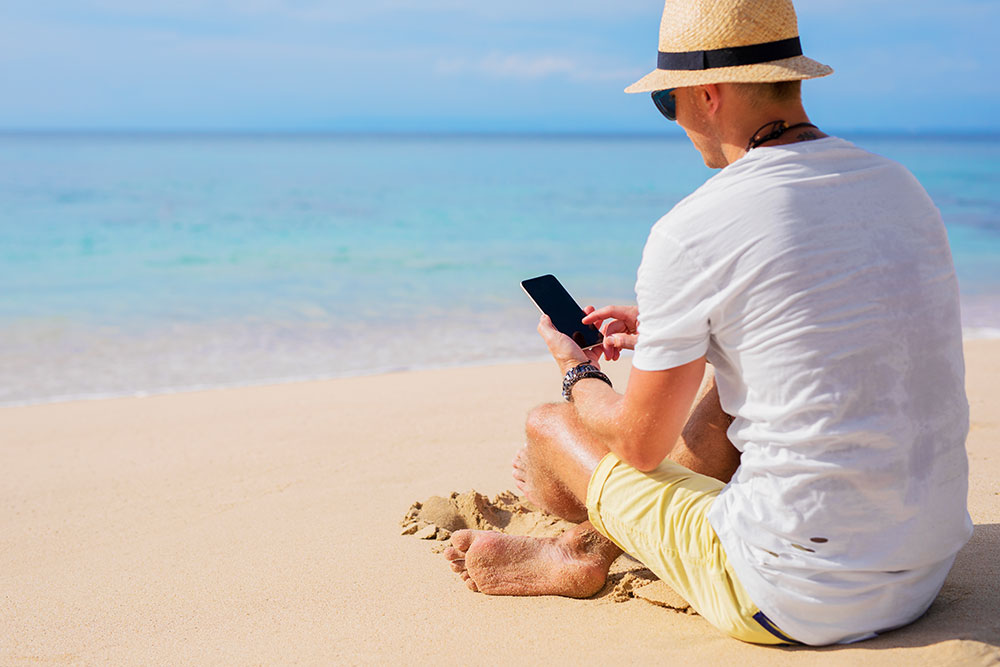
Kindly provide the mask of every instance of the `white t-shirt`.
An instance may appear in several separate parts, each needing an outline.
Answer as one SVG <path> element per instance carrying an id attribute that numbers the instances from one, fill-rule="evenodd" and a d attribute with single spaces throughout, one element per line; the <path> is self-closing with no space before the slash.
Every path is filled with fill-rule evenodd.
<path id="1" fill-rule="evenodd" d="M 722 408 L 735 419 L 727 434 L 742 456 L 739 468 L 708 514 L 736 573 L 753 600 L 774 623 L 797 640 L 815 645 L 854 640 L 915 620 L 934 600 L 957 552 L 972 534 L 967 507 L 968 464 L 964 445 L 968 427 L 957 284 L 946 233 L 937 209 L 914 177 L 900 165 L 833 137 L 788 145 L 755 149 L 711 178 L 652 227 L 638 274 L 639 340 L 632 364 L 641 370 L 667 370 L 706 355 L 715 370 Z"/>

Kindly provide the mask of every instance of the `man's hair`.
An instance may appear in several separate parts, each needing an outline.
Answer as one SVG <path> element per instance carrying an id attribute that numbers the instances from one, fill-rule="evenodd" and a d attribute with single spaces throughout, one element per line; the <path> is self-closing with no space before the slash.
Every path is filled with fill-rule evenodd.
<path id="1" fill-rule="evenodd" d="M 798 100 L 801 96 L 801 80 L 761 83 L 737 83 L 731 84 L 743 96 L 756 104 L 768 104 L 778 102 L 788 102 Z"/>

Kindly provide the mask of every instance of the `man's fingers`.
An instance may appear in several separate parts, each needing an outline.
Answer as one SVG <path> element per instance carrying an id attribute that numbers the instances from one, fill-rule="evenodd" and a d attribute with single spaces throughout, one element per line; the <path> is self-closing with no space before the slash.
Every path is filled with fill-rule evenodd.
<path id="1" fill-rule="evenodd" d="M 603 342 L 603 349 L 605 358 L 610 361 L 614 361 L 617 353 L 617 347 L 616 347 L 612 336 L 605 335 Z"/>
<path id="2" fill-rule="evenodd" d="M 565 338 L 571 342 L 573 341 L 557 329 L 552 322 L 549 316 L 543 314 L 540 318 L 537 330 L 551 350 L 556 349 L 552 346 L 558 346 L 564 342 L 558 339 Z"/>
<path id="3" fill-rule="evenodd" d="M 601 320 L 612 318 L 629 322 L 634 322 L 637 315 L 637 310 L 635 306 L 609 305 L 595 310 L 589 313 L 584 317 L 583 322 L 589 324 Z"/>
<path id="4" fill-rule="evenodd" d="M 603 332 L 606 337 L 628 332 L 628 327 L 622 320 L 613 320 L 608 323 Z"/>
<path id="5" fill-rule="evenodd" d="M 616 317 L 613 311 L 618 307 L 614 306 L 607 306 L 589 311 L 583 319 L 584 323 L 589 324 L 611 317 Z"/>
<path id="6" fill-rule="evenodd" d="M 537 329 L 544 339 L 548 339 L 553 332 L 560 333 L 555 328 L 549 316 L 545 314 L 541 315 Z"/>
<path id="7" fill-rule="evenodd" d="M 555 360 L 564 370 L 572 366 L 589 360 L 596 361 L 588 356 L 573 339 L 556 329 L 547 315 L 541 315 L 537 330 L 548 347 L 550 352 Z"/>
<path id="8" fill-rule="evenodd" d="M 582 321 L 585 324 L 592 324 L 600 330 L 602 323 L 603 320 L 600 319 L 594 320 L 589 319 L 589 315 L 596 311 L 595 306 L 589 305 L 583 308 L 585 316 Z"/>
<path id="9" fill-rule="evenodd" d="M 615 360 L 619 358 L 621 349 L 634 349 L 638 336 L 633 334 L 619 333 L 610 335 L 606 335 L 603 342 L 605 357 L 610 360 Z"/>

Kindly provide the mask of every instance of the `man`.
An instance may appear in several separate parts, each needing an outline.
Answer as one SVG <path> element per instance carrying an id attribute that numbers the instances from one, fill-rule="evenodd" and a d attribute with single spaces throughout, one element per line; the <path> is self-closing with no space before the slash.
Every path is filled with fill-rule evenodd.
<path id="1" fill-rule="evenodd" d="M 800 81 L 833 71 L 801 55 L 794 10 L 788 0 L 667 0 L 661 25 L 658 68 L 627 90 L 651 93 L 658 108 L 681 125 L 708 165 L 723 169 L 653 226 L 637 273 L 637 307 L 589 308 L 585 320 L 605 327 L 604 357 L 616 360 L 621 349 L 635 349 L 628 387 L 619 395 L 597 368 L 599 353 L 585 352 L 543 317 L 538 329 L 564 374 L 565 404 L 541 406 L 528 417 L 526 447 L 514 460 L 514 477 L 529 500 L 579 525 L 559 538 L 546 540 L 460 530 L 445 555 L 471 588 L 489 594 L 591 596 L 604 585 L 609 565 L 624 549 L 682 594 L 704 618 L 733 637 L 760 644 L 852 642 L 913 621 L 929 607 L 972 527 L 966 508 L 968 416 L 955 274 L 940 214 L 905 168 L 824 133 L 809 123 L 799 95 Z"/>

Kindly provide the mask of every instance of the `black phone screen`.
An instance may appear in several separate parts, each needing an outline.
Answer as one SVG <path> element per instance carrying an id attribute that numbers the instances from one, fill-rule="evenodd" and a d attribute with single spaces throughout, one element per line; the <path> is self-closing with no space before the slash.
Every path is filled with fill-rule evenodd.
<path id="1" fill-rule="evenodd" d="M 600 344 L 604 340 L 601 333 L 594 325 L 585 325 L 581 321 L 585 313 L 563 286 L 553 275 L 549 274 L 521 281 L 521 286 L 541 311 L 550 317 L 556 329 L 570 337 L 584 349 Z"/>

